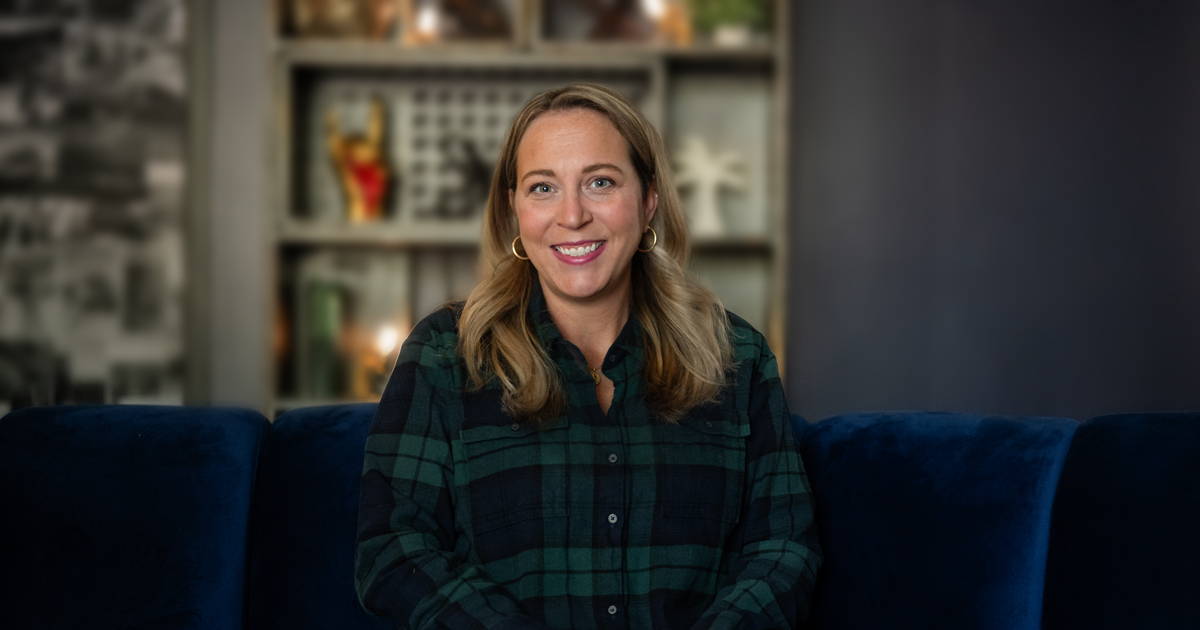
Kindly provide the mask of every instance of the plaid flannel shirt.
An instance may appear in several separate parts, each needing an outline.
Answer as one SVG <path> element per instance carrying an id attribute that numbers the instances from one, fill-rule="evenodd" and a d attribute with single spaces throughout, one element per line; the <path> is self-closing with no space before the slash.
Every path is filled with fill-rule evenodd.
<path id="1" fill-rule="evenodd" d="M 601 366 L 616 388 L 608 414 L 601 412 L 582 353 L 560 334 L 547 313 L 540 289 L 535 287 L 530 312 L 539 338 L 560 370 L 569 401 L 565 414 L 541 429 L 516 422 L 502 411 L 498 385 L 470 392 L 457 350 L 456 310 L 442 309 L 421 321 L 404 344 L 367 439 L 362 480 L 356 558 L 356 588 L 363 608 L 413 628 L 792 628 L 805 617 L 820 557 L 808 480 L 794 444 L 775 360 L 760 333 L 731 313 L 737 369 L 717 402 L 693 409 L 676 425 L 655 420 L 645 405 L 641 327 L 631 316 Z"/>

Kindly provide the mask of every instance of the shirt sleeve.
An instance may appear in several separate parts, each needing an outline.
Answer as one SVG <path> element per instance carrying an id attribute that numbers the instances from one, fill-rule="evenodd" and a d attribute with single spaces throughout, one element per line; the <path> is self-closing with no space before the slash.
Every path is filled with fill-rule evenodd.
<path id="1" fill-rule="evenodd" d="M 361 482 L 355 564 L 355 583 L 360 604 L 370 613 L 391 618 L 404 628 L 538 628 L 542 627 L 525 615 L 510 594 L 492 581 L 480 567 L 467 561 L 462 547 L 457 549 L 452 494 L 453 483 L 450 441 L 445 421 L 446 412 L 435 383 L 448 370 L 430 364 L 438 353 L 431 343 L 439 334 L 420 324 L 403 346 L 396 366 L 383 395 L 367 438 Z"/>
<path id="2" fill-rule="evenodd" d="M 731 536 L 730 576 L 696 624 L 695 628 L 796 628 L 807 617 L 817 571 L 822 559 L 813 512 L 811 491 L 790 425 L 790 418 L 775 358 L 761 336 L 757 334 L 759 350 L 751 378 L 749 405 L 751 432 L 747 448 L 747 498 L 740 523 Z"/>

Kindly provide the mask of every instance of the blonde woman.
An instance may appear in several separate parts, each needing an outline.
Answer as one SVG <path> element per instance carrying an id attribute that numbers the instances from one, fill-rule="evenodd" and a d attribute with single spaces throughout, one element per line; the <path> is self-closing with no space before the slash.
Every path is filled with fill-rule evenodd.
<path id="1" fill-rule="evenodd" d="M 483 230 L 483 256 L 492 271 L 463 303 L 424 318 L 406 341 L 368 436 L 362 481 L 355 580 L 361 604 L 368 610 L 414 628 L 793 627 L 805 617 L 820 557 L 806 475 L 795 448 L 775 360 L 761 335 L 684 274 L 689 249 L 685 224 L 659 133 L 623 97 L 599 85 L 577 84 L 539 94 L 513 120 L 492 181 Z"/>

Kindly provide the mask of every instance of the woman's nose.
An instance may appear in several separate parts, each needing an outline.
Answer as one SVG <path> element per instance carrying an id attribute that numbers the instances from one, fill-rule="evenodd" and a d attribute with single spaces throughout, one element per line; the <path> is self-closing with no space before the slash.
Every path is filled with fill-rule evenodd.
<path id="1" fill-rule="evenodd" d="M 569 229 L 578 229 L 590 222 L 591 216 L 582 197 L 579 192 L 570 192 L 565 194 L 558 211 L 557 221 L 560 226 Z"/>

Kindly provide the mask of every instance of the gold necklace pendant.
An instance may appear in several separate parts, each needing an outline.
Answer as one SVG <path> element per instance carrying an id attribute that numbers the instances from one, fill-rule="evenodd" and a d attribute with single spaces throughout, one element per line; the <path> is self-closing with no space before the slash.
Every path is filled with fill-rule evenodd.
<path id="1" fill-rule="evenodd" d="M 600 385 L 601 378 L 600 373 L 598 368 L 589 368 L 593 380 L 596 385 Z"/>

